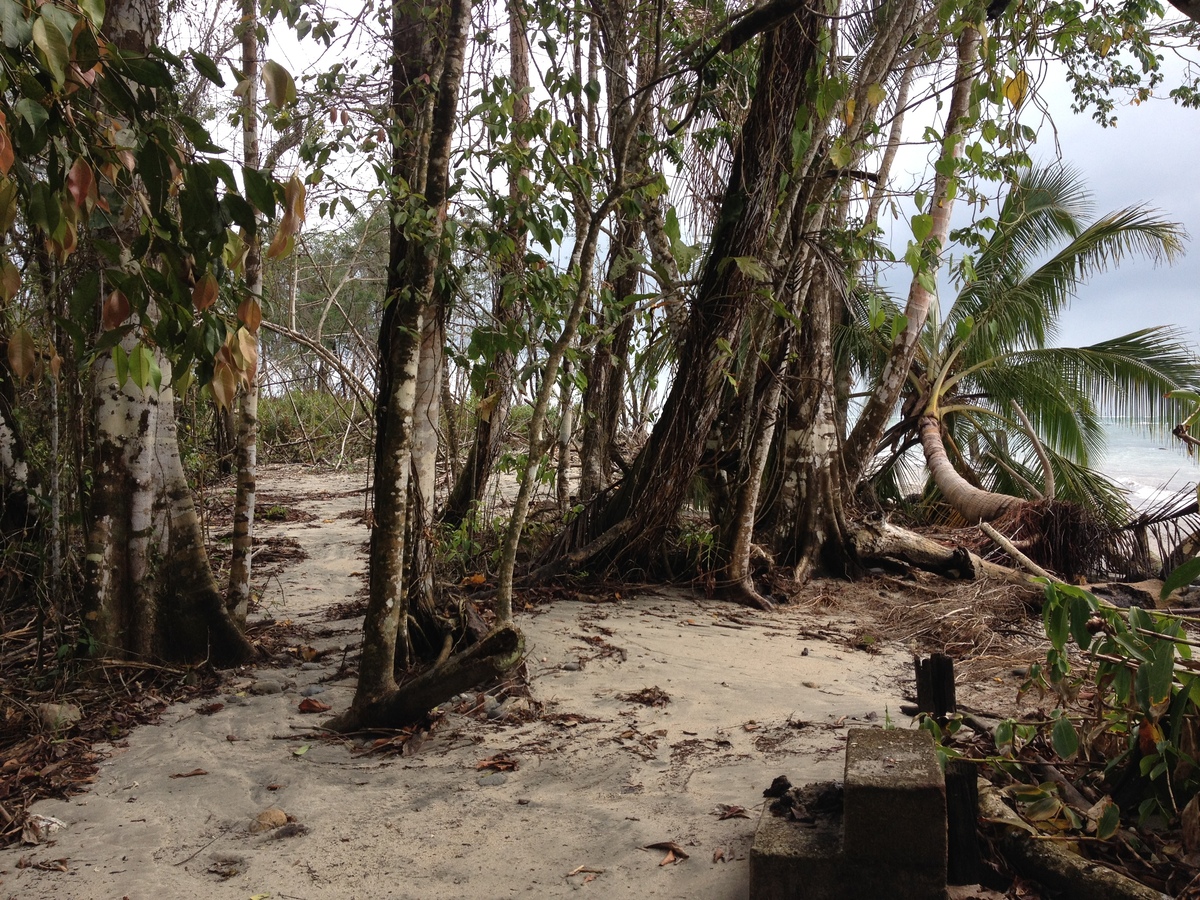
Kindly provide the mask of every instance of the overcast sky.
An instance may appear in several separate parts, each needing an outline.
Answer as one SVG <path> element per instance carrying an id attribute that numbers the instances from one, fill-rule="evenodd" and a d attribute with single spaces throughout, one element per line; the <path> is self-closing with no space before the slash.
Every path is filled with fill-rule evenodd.
<path id="1" fill-rule="evenodd" d="M 1072 114 L 1065 100 L 1055 116 L 1063 158 L 1084 174 L 1101 213 L 1141 203 L 1156 207 L 1167 219 L 1181 223 L 1190 235 L 1184 258 L 1169 267 L 1132 259 L 1096 278 L 1082 290 L 1063 321 L 1059 341 L 1062 346 L 1083 345 L 1148 326 L 1172 324 L 1184 330 L 1189 341 L 1200 344 L 1200 168 L 1195 165 L 1200 128 L 1200 110 L 1184 109 L 1165 99 L 1120 109 L 1116 128 L 1102 128 L 1087 117 Z M 1054 158 L 1053 135 L 1045 133 L 1039 140 L 1038 160 Z"/>

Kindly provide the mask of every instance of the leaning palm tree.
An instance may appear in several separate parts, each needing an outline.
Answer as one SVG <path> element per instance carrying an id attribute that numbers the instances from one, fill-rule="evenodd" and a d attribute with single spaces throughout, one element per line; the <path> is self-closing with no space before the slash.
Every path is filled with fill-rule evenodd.
<path id="1" fill-rule="evenodd" d="M 970 267 L 963 265 L 963 286 L 944 316 L 931 316 L 910 380 L 901 420 L 891 435 L 895 447 L 920 442 L 929 474 L 944 500 L 969 522 L 995 520 L 1029 499 L 1070 499 L 1109 514 L 1124 506 L 1120 489 L 1088 467 L 1103 445 L 1102 414 L 1165 421 L 1168 391 L 1197 382 L 1196 359 L 1169 328 L 1149 328 L 1079 349 L 1050 347 L 1060 314 L 1091 276 L 1135 253 L 1168 263 L 1181 252 L 1183 229 L 1143 207 L 1132 207 L 1089 221 L 1090 199 L 1077 173 L 1064 166 L 1028 169 L 1010 189 L 993 227 Z"/>

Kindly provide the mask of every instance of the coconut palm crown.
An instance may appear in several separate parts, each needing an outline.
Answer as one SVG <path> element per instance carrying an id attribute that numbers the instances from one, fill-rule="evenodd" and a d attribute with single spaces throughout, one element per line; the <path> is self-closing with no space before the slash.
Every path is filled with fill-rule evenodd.
<path id="1" fill-rule="evenodd" d="M 1088 465 L 1103 446 L 1102 413 L 1136 421 L 1168 421 L 1176 401 L 1163 397 L 1168 391 L 1197 384 L 1197 360 L 1171 327 L 1151 327 L 1081 348 L 1051 347 L 1060 315 L 1092 277 L 1134 254 L 1169 263 L 1181 253 L 1185 232 L 1150 209 L 1137 205 L 1090 220 L 1091 201 L 1079 175 L 1065 165 L 1028 168 L 1010 188 L 990 233 L 979 244 L 978 254 L 959 265 L 960 291 L 943 316 L 931 315 L 903 402 L 902 420 L 890 436 L 893 447 L 921 442 L 927 468 L 944 499 L 969 521 L 997 518 L 1021 498 L 1055 497 L 1074 500 L 1110 515 L 1125 511 L 1121 490 Z"/>

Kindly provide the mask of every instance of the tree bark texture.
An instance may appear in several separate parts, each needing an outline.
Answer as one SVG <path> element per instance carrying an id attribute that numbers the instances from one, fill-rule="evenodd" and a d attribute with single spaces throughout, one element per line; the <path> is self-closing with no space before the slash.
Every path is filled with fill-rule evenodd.
<path id="1" fill-rule="evenodd" d="M 235 621 L 245 625 L 250 599 L 256 486 L 259 383 L 256 366 L 239 395 L 235 460 L 237 485 L 235 497 L 230 570 L 226 605 Z M 242 72 L 246 85 L 242 100 L 243 164 L 256 170 L 260 165 L 259 134 L 257 109 L 258 93 L 258 70 L 257 7 L 254 0 L 242 0 Z M 260 305 L 263 287 L 261 241 L 257 233 L 249 238 L 245 266 L 246 291 L 252 303 Z M 258 349 L 257 327 L 254 333 L 254 347 Z"/>
<path id="2" fill-rule="evenodd" d="M 104 356 L 97 365 L 95 484 L 90 512 L 93 521 L 84 568 L 88 588 L 85 620 L 100 655 L 144 660 L 171 659 L 194 661 L 207 658 L 220 665 L 249 660 L 254 651 L 227 612 L 206 556 L 201 528 L 179 454 L 170 363 L 161 356 L 156 359 L 163 375 L 163 389 L 139 389 L 130 379 L 120 386 L 112 356 Z"/>
<path id="3" fill-rule="evenodd" d="M 849 487 L 855 487 L 867 469 L 882 436 L 888 417 L 892 414 L 910 370 L 935 294 L 923 285 L 919 277 L 913 277 L 904 313 L 906 321 L 904 329 L 897 335 L 879 380 L 846 442 L 844 461 Z M 959 40 L 956 73 L 947 114 L 940 169 L 936 176 L 930 201 L 931 231 L 927 238 L 933 250 L 932 277 L 936 277 L 942 251 L 948 239 L 954 201 L 951 189 L 956 182 L 953 166 L 963 153 L 963 132 L 967 124 L 981 35 L 972 25 L 966 25 Z"/>
<path id="4" fill-rule="evenodd" d="M 598 517 L 589 539 L 631 517 L 635 523 L 625 537 L 609 544 L 598 563 L 610 565 L 633 554 L 655 555 L 687 492 L 718 409 L 726 373 L 732 361 L 725 349 L 735 342 L 751 304 L 763 301 L 764 286 L 734 261 L 738 256 L 760 260 L 767 250 L 782 176 L 789 170 L 792 158 L 791 137 L 797 110 L 817 56 L 816 39 L 820 29 L 815 14 L 806 10 L 787 19 L 764 39 L 755 95 L 742 131 L 702 278 L 689 318 L 676 375 L 662 413 L 632 471 Z"/>
<path id="5" fill-rule="evenodd" d="M 918 424 L 920 440 L 930 475 L 947 502 L 970 524 L 995 520 L 1027 501 L 1014 496 L 990 492 L 970 484 L 954 467 L 947 455 L 943 441 L 941 423 L 937 416 L 922 416 Z"/>
<path id="6" fill-rule="evenodd" d="M 404 582 L 408 496 L 421 343 L 425 322 L 439 313 L 430 307 L 440 251 L 448 185 L 448 164 L 470 15 L 470 0 L 448 0 L 438 9 L 443 43 L 440 66 L 431 65 L 433 36 L 420 10 L 394 9 L 392 107 L 398 133 L 393 136 L 393 192 L 402 178 L 415 191 L 423 191 L 426 205 L 433 210 L 428 232 L 413 242 L 392 220 L 386 305 L 380 331 L 379 371 L 377 381 L 374 516 L 370 545 L 369 594 L 359 680 L 354 702 L 355 709 L 396 688 L 397 645 L 406 655 L 409 651 L 407 594 Z M 425 78 L 438 86 L 431 97 L 420 90 Z"/>

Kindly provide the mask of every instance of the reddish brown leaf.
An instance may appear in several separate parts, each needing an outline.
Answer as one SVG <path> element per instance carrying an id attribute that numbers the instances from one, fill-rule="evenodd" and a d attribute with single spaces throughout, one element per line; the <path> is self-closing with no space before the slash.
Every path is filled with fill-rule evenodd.
<path id="1" fill-rule="evenodd" d="M 188 778 L 207 775 L 208 771 L 198 768 L 197 768 L 189 772 L 183 773 L 176 773 L 168 776 L 173 779 Z"/>
<path id="2" fill-rule="evenodd" d="M 225 704 L 221 702 L 212 702 L 214 703 L 206 704 L 198 709 L 198 713 L 202 715 L 212 715 L 220 711 L 225 708 Z"/>
<path id="3" fill-rule="evenodd" d="M 728 860 L 726 856 L 725 849 L 721 847 L 714 848 L 712 862 L 714 863 L 721 862 L 727 862 Z"/>
<path id="4" fill-rule="evenodd" d="M 667 851 L 666 856 L 660 861 L 659 865 L 660 867 L 675 863 L 677 859 L 673 851 Z"/>
<path id="5" fill-rule="evenodd" d="M 509 757 L 507 753 L 502 752 L 481 761 L 477 765 L 477 770 L 490 769 L 500 772 L 509 771 L 518 771 L 519 765 L 517 761 Z"/>
<path id="6" fill-rule="evenodd" d="M 113 290 L 104 301 L 102 312 L 102 322 L 105 330 L 110 330 L 119 327 L 128 319 L 131 313 L 131 308 L 128 300 L 120 290 Z"/>
<path id="7" fill-rule="evenodd" d="M 0 112 L 0 175 L 7 175 L 11 168 L 15 160 L 15 153 L 10 140 L 6 124 L 6 118 L 3 112 Z"/>
<path id="8" fill-rule="evenodd" d="M 250 296 L 242 300 L 238 308 L 238 318 L 245 326 L 248 332 L 252 335 L 256 334 L 261 323 L 262 319 L 261 305 L 256 297 Z"/>
<path id="9" fill-rule="evenodd" d="M 33 373 L 36 365 L 37 357 L 34 341 L 27 329 L 22 326 L 16 329 L 8 341 L 7 355 L 10 368 L 17 378 L 23 380 Z"/>
<path id="10" fill-rule="evenodd" d="M 206 272 L 197 282 L 193 290 L 192 301 L 194 308 L 198 311 L 202 312 L 208 309 L 216 302 L 218 295 L 218 284 L 214 275 L 210 272 Z"/>
<path id="11" fill-rule="evenodd" d="M 299 704 L 298 708 L 300 713 L 315 713 L 329 711 L 332 707 L 328 704 L 314 698 L 309 697 L 302 700 Z"/>
<path id="12" fill-rule="evenodd" d="M 77 208 L 81 210 L 85 209 L 89 198 L 94 193 L 94 175 L 90 166 L 82 157 L 78 157 L 74 162 L 67 176 L 67 185 L 68 191 Z"/>
<path id="13" fill-rule="evenodd" d="M 689 854 L 685 851 L 674 841 L 663 841 L 644 845 L 644 849 L 654 849 L 667 851 L 668 857 L 659 865 L 664 865 L 668 863 L 689 858 Z"/>

